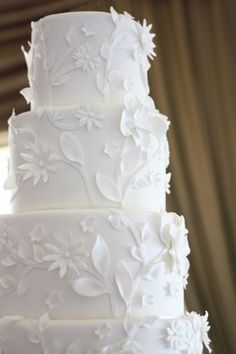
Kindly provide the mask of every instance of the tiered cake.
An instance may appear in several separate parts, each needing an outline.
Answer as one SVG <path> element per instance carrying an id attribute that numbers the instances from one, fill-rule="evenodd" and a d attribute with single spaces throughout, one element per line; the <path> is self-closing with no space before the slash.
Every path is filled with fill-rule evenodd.
<path id="1" fill-rule="evenodd" d="M 6 187 L 12 189 L 12 214 L 0 217 L 0 353 L 8 354 L 201 354 L 205 345 L 209 349 L 207 312 L 204 317 L 193 313 L 185 313 L 183 291 L 186 286 L 189 266 L 187 256 L 190 252 L 184 218 L 165 211 L 165 196 L 169 191 L 170 174 L 165 173 L 170 159 L 166 135 L 169 124 L 167 118 L 158 111 L 149 95 L 147 76 L 150 61 L 155 55 L 151 26 L 137 22 L 127 13 L 121 15 L 111 8 L 111 13 L 79 12 L 48 16 L 32 24 L 32 40 L 29 52 L 24 52 L 28 68 L 29 87 L 21 92 L 31 104 L 31 111 L 15 116 L 14 111 L 9 121 L 10 162 Z"/>

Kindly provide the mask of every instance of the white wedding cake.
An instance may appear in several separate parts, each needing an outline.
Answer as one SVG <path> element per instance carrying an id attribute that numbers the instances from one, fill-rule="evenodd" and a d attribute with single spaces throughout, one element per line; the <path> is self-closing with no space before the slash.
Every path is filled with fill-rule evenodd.
<path id="1" fill-rule="evenodd" d="M 165 172 L 169 162 L 167 135 L 169 121 L 155 107 L 149 93 L 147 75 L 150 60 L 155 56 L 151 24 L 137 22 L 127 13 L 119 14 L 112 7 L 110 12 L 76 12 L 48 16 L 32 24 L 32 39 L 28 53 L 23 49 L 28 69 L 29 87 L 20 91 L 31 105 L 31 111 L 17 115 L 13 112 L 9 122 L 9 142 L 10 150 L 9 175 L 5 187 L 12 190 L 12 214 L 0 216 L 0 354 L 201 354 L 205 345 L 210 352 L 208 333 L 208 313 L 202 316 L 184 311 L 184 289 L 187 283 L 189 264 L 187 257 L 190 252 L 184 218 L 173 213 L 166 212 L 165 197 L 169 190 L 170 174 Z"/>

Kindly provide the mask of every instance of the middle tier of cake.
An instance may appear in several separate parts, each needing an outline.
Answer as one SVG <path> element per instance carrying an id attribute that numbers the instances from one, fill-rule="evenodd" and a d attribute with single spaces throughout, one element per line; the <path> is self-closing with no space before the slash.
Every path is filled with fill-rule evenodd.
<path id="1" fill-rule="evenodd" d="M 157 316 L 165 318 L 184 315 L 183 290 L 186 282 L 189 265 L 187 258 L 189 250 L 184 218 L 173 213 L 163 213 L 117 210 L 92 210 L 69 210 L 22 213 L 17 215 L 5 215 L 0 217 L 0 296 L 1 316 L 11 316 L 17 314 L 30 318 L 39 318 L 41 314 L 50 311 L 52 319 L 72 319 L 120 318 L 128 312 L 136 317 Z"/>
<path id="2" fill-rule="evenodd" d="M 126 107 L 101 105 L 54 108 L 42 108 L 15 116 L 14 112 L 9 122 L 9 139 L 10 153 L 9 176 L 6 187 L 13 190 L 12 201 L 12 208 L 14 212 L 18 212 L 35 210 L 76 208 L 87 207 L 114 207 L 139 208 L 157 211 L 165 210 L 165 195 L 168 191 L 170 174 L 166 174 L 166 170 L 169 160 L 169 153 L 166 135 L 168 124 L 167 118 L 154 109 L 151 99 L 147 98 L 142 103 L 130 97 L 126 103 Z"/>

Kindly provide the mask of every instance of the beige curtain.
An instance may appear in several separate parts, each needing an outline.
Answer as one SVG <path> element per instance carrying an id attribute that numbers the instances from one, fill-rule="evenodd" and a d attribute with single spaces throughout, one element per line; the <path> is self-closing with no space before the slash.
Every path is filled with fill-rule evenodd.
<path id="1" fill-rule="evenodd" d="M 235 205 L 236 195 L 236 97 L 236 22 L 235 18 L 236 2 L 228 0 L 101 0 L 94 1 L 52 0 L 17 0 L 1 0 L 0 5 L 0 119 L 2 127 L 14 105 L 18 112 L 27 109 L 23 100 L 16 92 L 26 84 L 26 70 L 20 50 L 20 44 L 29 41 L 30 29 L 29 22 L 50 13 L 78 10 L 93 10 L 108 11 L 111 4 L 119 11 L 127 10 L 140 20 L 144 17 L 154 25 L 154 31 L 158 33 L 156 40 L 158 56 L 150 71 L 151 94 L 160 110 L 168 115 L 172 123 L 169 135 L 171 154 L 172 192 L 168 199 L 168 209 L 185 215 L 190 233 L 190 241 L 192 252 L 190 257 L 191 265 L 189 284 L 186 293 L 186 300 L 189 311 L 195 309 L 201 312 L 208 308 L 212 327 L 211 336 L 215 354 L 236 354 L 236 318 L 236 301 L 233 281 L 236 235 L 236 209 Z"/>

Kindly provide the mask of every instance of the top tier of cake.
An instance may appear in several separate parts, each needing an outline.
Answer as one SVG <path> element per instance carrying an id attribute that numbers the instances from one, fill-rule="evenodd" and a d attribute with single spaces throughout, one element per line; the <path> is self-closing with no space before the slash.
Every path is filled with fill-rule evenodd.
<path id="1" fill-rule="evenodd" d="M 30 87 L 21 91 L 31 103 L 32 108 L 47 106 L 57 106 L 74 105 L 86 103 L 90 104 L 97 103 L 123 104 L 125 88 L 135 86 L 135 96 L 140 97 L 148 96 L 149 90 L 147 78 L 147 72 L 149 68 L 149 59 L 155 55 L 153 39 L 154 35 L 150 33 L 151 26 L 147 26 L 146 21 L 141 24 L 133 19 L 129 14 L 125 13 L 121 15 L 111 8 L 111 13 L 99 12 L 82 12 L 68 13 L 48 16 L 32 24 L 32 37 L 29 54 L 24 51 L 28 68 L 28 75 Z"/>

